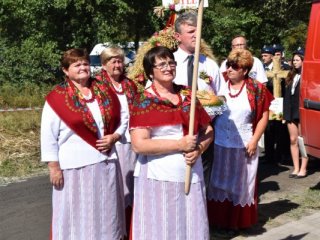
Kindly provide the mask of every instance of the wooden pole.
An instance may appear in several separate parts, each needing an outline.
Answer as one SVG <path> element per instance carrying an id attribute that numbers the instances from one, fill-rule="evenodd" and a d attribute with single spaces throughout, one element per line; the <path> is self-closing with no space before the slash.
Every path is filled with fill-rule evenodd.
<path id="1" fill-rule="evenodd" d="M 200 0 L 198 11 L 197 22 L 196 42 L 194 60 L 193 76 L 192 83 L 191 107 L 190 110 L 189 131 L 188 135 L 193 136 L 194 134 L 194 120 L 195 116 L 196 98 L 197 83 L 198 75 L 199 58 L 200 50 L 201 37 L 202 21 L 204 4 L 204 0 Z M 188 194 L 190 190 L 191 172 L 191 166 L 187 165 L 186 169 L 185 184 L 185 194 Z"/>

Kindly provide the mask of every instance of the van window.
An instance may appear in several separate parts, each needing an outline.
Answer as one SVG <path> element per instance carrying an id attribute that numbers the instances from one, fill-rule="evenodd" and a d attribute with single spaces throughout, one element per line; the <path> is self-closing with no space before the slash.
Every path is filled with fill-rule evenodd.
<path id="1" fill-rule="evenodd" d="M 101 56 L 95 55 L 90 55 L 90 65 L 93 66 L 101 66 L 100 57 Z"/>

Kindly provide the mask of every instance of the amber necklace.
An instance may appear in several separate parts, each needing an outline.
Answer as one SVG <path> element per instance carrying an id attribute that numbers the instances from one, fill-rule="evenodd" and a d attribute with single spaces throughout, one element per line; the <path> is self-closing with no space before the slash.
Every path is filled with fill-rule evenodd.
<path id="1" fill-rule="evenodd" d="M 229 79 L 228 85 L 229 95 L 231 98 L 235 98 L 239 96 L 241 93 L 243 89 L 245 84 L 245 80 L 244 79 L 241 87 L 237 93 L 235 94 L 231 94 L 231 82 Z"/>
<path id="2" fill-rule="evenodd" d="M 161 97 L 156 88 L 154 84 L 152 84 L 151 87 L 157 97 L 162 98 L 164 97 Z M 182 99 L 179 93 L 176 93 L 178 97 L 178 104 L 176 104 L 176 106 L 180 106 L 182 102 Z M 170 101 L 172 103 L 169 99 L 167 100 Z"/>

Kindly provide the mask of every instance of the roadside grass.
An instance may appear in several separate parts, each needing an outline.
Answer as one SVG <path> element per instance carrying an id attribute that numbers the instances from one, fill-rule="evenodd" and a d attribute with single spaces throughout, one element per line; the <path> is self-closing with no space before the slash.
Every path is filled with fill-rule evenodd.
<path id="1" fill-rule="evenodd" d="M 46 165 L 40 162 L 40 127 L 41 111 L 20 111 L 18 112 L 6 112 L 0 113 L 0 177 L 4 177 L 8 178 L 13 177 L 22 177 L 45 171 Z"/>
<path id="2" fill-rule="evenodd" d="M 310 211 L 316 210 L 320 210 L 320 190 L 318 189 L 306 189 L 305 191 L 298 195 L 289 196 L 287 197 L 292 199 L 290 200 L 298 204 L 299 204 L 299 208 L 293 209 L 287 214 L 291 217 L 295 219 L 298 219 L 310 213 Z"/>
<path id="3" fill-rule="evenodd" d="M 39 85 L 32 83 L 23 83 L 20 85 L 6 83 L 0 86 L 0 108 L 15 108 L 38 107 L 43 107 L 45 97 L 48 92 L 52 89 L 52 85 Z"/>

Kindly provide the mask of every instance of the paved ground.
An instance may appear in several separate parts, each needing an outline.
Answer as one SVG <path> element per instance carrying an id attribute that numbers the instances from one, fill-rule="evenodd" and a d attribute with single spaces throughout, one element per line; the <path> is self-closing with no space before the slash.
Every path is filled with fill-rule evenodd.
<path id="1" fill-rule="evenodd" d="M 220 236 L 213 237 L 212 239 L 219 240 L 219 239 L 248 240 L 298 240 L 302 239 L 307 240 L 315 240 L 320 239 L 320 213 L 319 209 L 302 209 L 302 212 L 298 211 L 298 216 L 292 213 L 300 207 L 297 203 L 291 200 L 293 196 L 300 196 L 310 189 L 320 191 L 320 159 L 311 159 L 309 163 L 308 172 L 308 177 L 301 179 L 291 179 L 287 177 L 292 170 L 291 162 L 279 165 L 259 164 L 259 204 L 258 208 L 259 216 L 259 223 L 251 229 L 245 231 L 234 237 Z"/>
<path id="2" fill-rule="evenodd" d="M 44 176 L 40 177 L 34 177 L 21 182 L 13 183 L 6 186 L 0 186 L 0 240 L 44 240 L 49 239 L 49 234 L 51 214 L 51 187 L 49 181 L 48 176 Z"/>
<path id="3" fill-rule="evenodd" d="M 286 164 L 279 166 L 264 164 L 259 164 L 259 220 L 258 224 L 246 232 L 242 232 L 237 236 L 218 236 L 214 231 L 212 239 L 216 240 L 225 239 L 241 240 L 245 239 L 278 240 L 298 240 L 302 239 L 306 240 L 310 239 L 315 240 L 320 239 L 320 213 L 319 209 L 304 209 L 302 213 L 302 219 L 296 216 L 292 216 L 291 212 L 299 208 L 299 204 L 292 200 L 291 196 L 298 196 L 305 193 L 310 188 L 320 191 L 320 160 L 312 160 L 309 165 L 309 174 L 307 178 L 301 179 L 288 179 L 291 168 L 290 164 Z M 51 185 L 50 187 L 48 176 L 41 176 L 28 179 L 22 182 L 8 184 L 7 186 L 0 186 L 0 240 L 43 240 L 48 239 L 51 215 Z"/>

